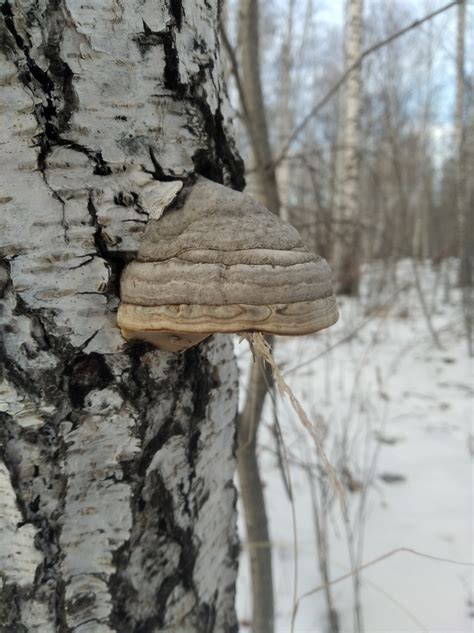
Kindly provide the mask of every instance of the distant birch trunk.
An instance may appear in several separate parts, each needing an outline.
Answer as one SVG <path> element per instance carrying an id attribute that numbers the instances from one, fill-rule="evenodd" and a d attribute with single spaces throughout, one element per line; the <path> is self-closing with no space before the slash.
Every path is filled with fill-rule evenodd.
<path id="1" fill-rule="evenodd" d="M 457 186 L 456 197 L 457 206 L 458 242 L 460 261 L 459 281 L 463 295 L 463 308 L 469 354 L 474 355 L 473 338 L 473 317 L 472 313 L 474 304 L 473 290 L 474 274 L 474 224 L 472 206 L 468 202 L 468 190 L 467 175 L 468 171 L 467 158 L 470 154 L 466 149 L 465 137 L 466 131 L 464 116 L 465 90 L 465 43 L 466 3 L 461 1 L 458 6 L 456 60 L 456 101 L 455 124 L 455 145 L 457 154 L 456 165 Z"/>
<path id="2" fill-rule="evenodd" d="M 143 343 L 124 344 L 115 324 L 120 271 L 133 256 L 150 212 L 150 192 L 199 173 L 242 189 L 242 164 L 228 135 L 216 30 L 219 10 L 218 0 L 196 0 L 192 3 L 139 0 L 87 3 L 74 0 L 0 1 L 0 120 L 2 191 L 0 195 L 0 361 L 0 630 L 9 633 L 86 633 L 179 631 L 185 633 L 237 632 L 234 598 L 238 548 L 235 523 L 234 456 L 237 375 L 229 337 L 219 336 L 181 355 L 162 353 Z"/>
<path id="3" fill-rule="evenodd" d="M 465 76 L 464 68 L 465 58 L 465 26 L 466 6 L 464 2 L 460 2 L 457 8 L 458 12 L 457 27 L 456 50 L 456 93 L 455 116 L 455 142 L 457 170 L 457 193 L 456 197 L 459 238 L 459 251 L 462 259 L 464 248 L 464 228 L 466 217 L 466 211 L 465 207 L 466 201 L 466 171 L 464 157 L 464 96 L 465 92 L 464 88 Z M 466 271 L 465 268 L 461 265 L 461 286 L 465 280 Z"/>
<path id="4" fill-rule="evenodd" d="M 360 264 L 358 231 L 360 194 L 359 190 L 360 174 L 360 125 L 362 94 L 362 70 L 360 64 L 349 73 L 346 83 L 342 122 L 341 161 L 337 186 L 339 190 L 336 214 L 338 233 L 336 241 L 336 268 L 338 272 L 339 290 L 342 294 L 357 294 Z M 346 51 L 345 64 L 347 68 L 352 67 L 362 55 L 363 31 L 363 0 L 348 0 L 346 36 Z"/>

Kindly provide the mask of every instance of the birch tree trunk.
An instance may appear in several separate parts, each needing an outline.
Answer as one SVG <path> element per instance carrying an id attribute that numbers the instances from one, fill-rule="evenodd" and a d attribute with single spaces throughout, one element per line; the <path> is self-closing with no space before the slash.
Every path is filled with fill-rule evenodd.
<path id="1" fill-rule="evenodd" d="M 86 633 L 178 631 L 182 633 L 228 632 L 237 630 L 233 601 L 238 549 L 235 522 L 235 493 L 233 485 L 237 375 L 229 337 L 219 336 L 181 355 L 159 352 L 145 343 L 124 343 L 115 324 L 120 272 L 133 256 L 155 200 L 168 196 L 174 181 L 190 181 L 197 173 L 238 188 L 243 188 L 242 165 L 229 136 L 216 30 L 219 10 L 219 0 L 113 0 L 94 4 L 72 0 L 0 0 L 0 81 L 2 96 L 0 119 L 2 190 L 0 194 L 0 359 L 0 632 L 5 633 Z"/>
<path id="2" fill-rule="evenodd" d="M 339 229 L 336 244 L 336 266 L 338 271 L 339 291 L 343 294 L 357 294 L 359 273 L 359 248 L 358 229 L 359 215 L 360 147 L 360 121 L 362 94 L 362 76 L 361 63 L 347 77 L 344 106 L 341 164 L 339 172 L 337 218 Z M 348 0 L 347 16 L 346 67 L 351 68 L 362 55 L 363 31 L 363 0 Z"/>

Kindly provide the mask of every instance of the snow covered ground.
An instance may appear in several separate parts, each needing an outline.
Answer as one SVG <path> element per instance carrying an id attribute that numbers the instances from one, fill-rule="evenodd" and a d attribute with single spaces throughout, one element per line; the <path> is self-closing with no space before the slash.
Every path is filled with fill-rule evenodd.
<path id="1" fill-rule="evenodd" d="M 353 568 L 398 548 L 407 548 L 432 556 L 467 562 L 473 560 L 473 515 L 472 460 L 474 452 L 473 417 L 473 364 L 467 353 L 459 291 L 453 286 L 446 297 L 446 278 L 455 279 L 455 261 L 442 271 L 418 265 L 425 304 L 443 348 L 437 349 L 423 312 L 412 261 L 401 261 L 394 276 L 373 265 L 365 274 L 361 300 L 343 298 L 340 302 L 340 321 L 331 329 L 312 337 L 278 339 L 275 354 L 284 375 L 314 422 L 324 428 L 326 452 L 342 473 L 349 499 L 349 520 L 344 523 L 339 507 L 317 470 L 312 442 L 287 403 L 277 400 L 277 411 L 290 466 L 297 526 L 297 597 L 321 585 L 313 506 L 317 505 L 321 534 L 327 533 L 330 577 L 336 578 Z M 466 633 L 474 630 L 473 568 L 426 558 L 404 551 L 387 558 L 360 573 L 360 611 L 364 633 L 439 632 Z M 291 632 L 295 563 L 291 506 L 277 461 L 273 404 L 267 398 L 259 440 L 259 453 L 269 519 L 273 554 L 277 633 Z M 294 629 L 295 633 L 326 633 L 326 594 L 320 591 L 300 601 Z M 356 633 L 353 577 L 331 586 L 331 596 L 339 618 L 340 633 Z M 238 587 L 238 610 L 242 631 L 251 630 L 251 596 L 244 528 L 241 518 L 242 551 Z M 249 358 L 246 341 L 236 344 L 244 395 Z"/>

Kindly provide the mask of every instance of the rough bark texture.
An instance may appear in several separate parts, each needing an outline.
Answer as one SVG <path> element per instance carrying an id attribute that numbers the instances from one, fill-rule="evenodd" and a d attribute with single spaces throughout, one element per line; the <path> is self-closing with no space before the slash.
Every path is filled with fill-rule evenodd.
<path id="1" fill-rule="evenodd" d="M 228 136 L 216 30 L 219 9 L 217 0 L 176 1 L 120 0 L 94 4 L 72 0 L 0 1 L 0 127 L 2 187 L 0 194 L 0 359 L 0 632 L 151 632 L 169 630 L 191 633 L 235 631 L 234 591 L 237 563 L 234 489 L 232 485 L 237 376 L 229 339 L 221 335 L 182 355 L 159 353 L 145 343 L 124 343 L 115 324 L 120 272 L 133 257 L 150 213 L 148 184 L 180 180 L 191 181 L 196 173 L 242 189 L 242 165 Z"/>

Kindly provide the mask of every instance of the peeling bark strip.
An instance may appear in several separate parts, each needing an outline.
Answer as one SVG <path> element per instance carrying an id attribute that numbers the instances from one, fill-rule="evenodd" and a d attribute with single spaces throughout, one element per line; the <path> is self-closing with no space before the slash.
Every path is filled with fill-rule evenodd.
<path id="1" fill-rule="evenodd" d="M 0 633 L 183 631 L 189 633 L 235 632 L 234 594 L 237 560 L 233 475 L 237 377 L 230 341 L 222 335 L 182 355 L 158 353 L 145 344 L 125 344 L 115 325 L 119 278 L 124 265 L 134 258 L 145 224 L 157 207 L 165 209 L 185 182 L 200 174 L 240 189 L 243 185 L 242 165 L 230 137 L 216 31 L 218 16 L 218 0 L 113 0 L 100 4 L 66 0 L 0 0 L 0 164 L 0 507 Z"/>

